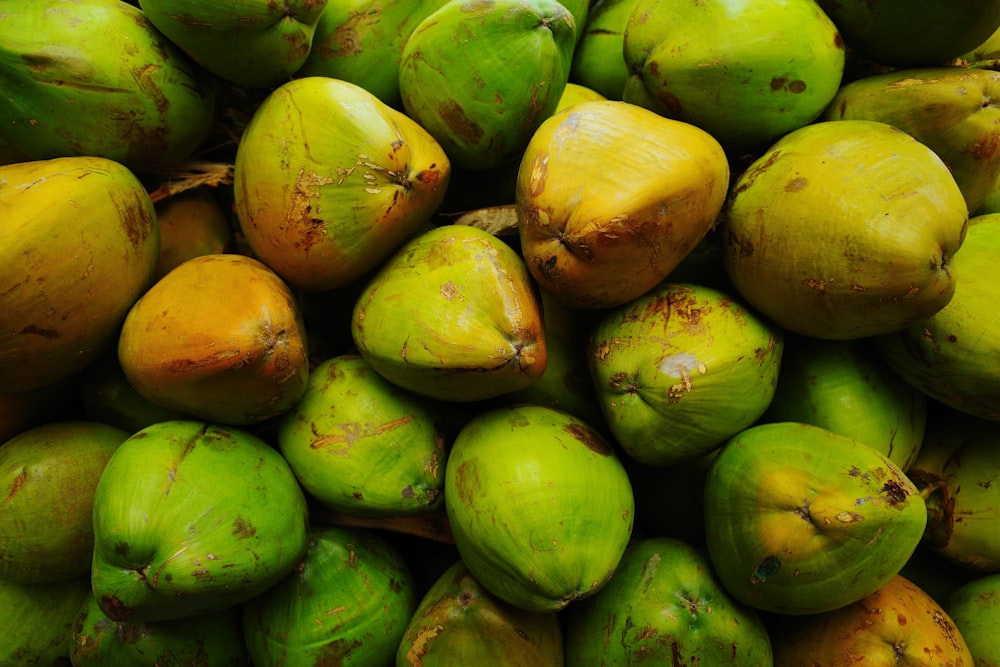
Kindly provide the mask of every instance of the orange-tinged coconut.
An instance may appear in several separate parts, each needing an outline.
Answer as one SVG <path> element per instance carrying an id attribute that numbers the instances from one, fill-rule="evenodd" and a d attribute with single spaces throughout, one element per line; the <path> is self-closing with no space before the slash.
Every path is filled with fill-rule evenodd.
<path id="1" fill-rule="evenodd" d="M 123 324 L 118 347 L 119 362 L 129 382 L 142 395 L 156 403 L 186 414 L 219 423 L 245 425 L 261 421 L 288 410 L 303 394 L 309 374 L 305 332 L 300 309 L 289 287 L 272 271 L 254 258 L 233 254 L 214 254 L 189 259 L 162 278 L 133 306 Z"/>

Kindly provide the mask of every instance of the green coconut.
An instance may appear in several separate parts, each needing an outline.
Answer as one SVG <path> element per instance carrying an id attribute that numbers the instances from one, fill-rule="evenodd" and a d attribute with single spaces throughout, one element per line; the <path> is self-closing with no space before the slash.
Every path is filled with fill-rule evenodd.
<path id="1" fill-rule="evenodd" d="M 0 135 L 31 160 L 71 156 L 104 157 L 121 163 L 136 171 L 145 172 L 176 166 L 188 159 L 209 134 L 215 115 L 215 93 L 206 74 L 151 23 L 146 15 L 136 7 L 120 0 L 53 0 L 45 3 L 28 0 L 6 0 L 0 18 L 0 101 Z"/>
<path id="2" fill-rule="evenodd" d="M 843 43 L 835 25 L 813 0 L 772 0 L 768 2 L 748 2 L 744 0 L 705 0 L 697 2 L 677 2 L 670 0 L 639 0 L 632 9 L 624 32 L 623 55 L 629 73 L 622 96 L 623 100 L 646 107 L 666 116 L 692 123 L 711 133 L 727 150 L 736 154 L 760 149 L 786 133 L 810 123 L 818 117 L 836 93 L 841 82 L 846 61 Z"/>
<path id="3" fill-rule="evenodd" d="M 995 530 L 1000 517 L 1000 438 L 995 421 L 978 418 L 943 406 L 929 414 L 927 432 L 919 455 L 907 473 L 926 500 L 928 520 L 922 544 L 937 554 L 969 570 L 980 573 L 1000 571 L 1000 531 Z"/>
<path id="4" fill-rule="evenodd" d="M 431 584 L 410 619 L 396 653 L 396 665 L 400 667 L 449 667 L 453 665 L 498 664 L 532 667 L 562 667 L 564 663 L 563 633 L 558 614 L 552 611 L 535 612 L 517 608 L 495 597 L 473 576 L 464 562 L 460 560 L 452 565 Z"/>
<path id="5" fill-rule="evenodd" d="M 287 462 L 268 443 L 239 428 L 180 420 L 157 423 L 134 434 L 115 451 L 98 483 L 93 508 L 95 547 L 91 572 L 93 592 L 103 613 L 115 621 L 164 621 L 213 612 L 238 605 L 277 584 L 299 564 L 308 546 L 308 512 L 305 496 Z"/>
<path id="6" fill-rule="evenodd" d="M 0 625 L 0 664 L 21 667 L 50 667 L 70 664 L 71 639 L 77 613 L 84 601 L 90 594 L 90 577 L 86 575 L 49 584 L 20 584 L 0 579 L 0 605 L 4 620 Z"/>
<path id="7" fill-rule="evenodd" d="M 226 667 L 236 667 L 247 665 L 247 653 L 244 641 L 240 608 L 234 607 L 216 612 L 161 622 L 113 621 L 104 614 L 94 596 L 89 593 L 78 607 L 70 637 L 70 658 L 74 667 L 140 667 L 144 665 L 200 665 Z"/>
<path id="8" fill-rule="evenodd" d="M 888 333 L 919 323 L 943 308 L 954 296 L 956 283 L 951 264 L 963 241 L 968 215 L 965 200 L 949 169 L 932 150 L 894 126 L 875 121 L 845 120 L 813 123 L 785 135 L 742 172 L 735 181 L 721 224 L 724 268 L 736 291 L 763 315 L 792 333 L 827 339 L 853 339 Z"/>
<path id="9" fill-rule="evenodd" d="M 665 283 L 646 294 L 606 314 L 591 333 L 587 361 L 603 415 L 618 444 L 634 459 L 646 465 L 666 466 L 691 461 L 722 445 L 727 439 L 753 424 L 770 404 L 777 384 L 783 348 L 783 332 L 745 306 L 739 299 L 713 288 L 687 284 Z"/>
<path id="10" fill-rule="evenodd" d="M 0 329 L 5 333 L 0 345 L 0 392 L 25 391 L 52 384 L 84 369 L 112 345 L 127 311 L 153 280 L 159 249 L 159 231 L 153 203 L 137 177 L 119 163 L 98 157 L 65 157 L 0 166 L 0 291 L 4 296 L 4 307 L 0 313 Z"/>
<path id="11" fill-rule="evenodd" d="M 271 92 L 254 113 L 241 138 L 236 153 L 233 179 L 234 209 L 245 241 L 254 254 L 296 289 L 322 292 L 343 286 L 374 270 L 391 252 L 423 228 L 442 201 L 449 182 L 451 166 L 441 147 L 421 126 L 356 84 L 321 76 L 294 79 Z"/>
<path id="12" fill-rule="evenodd" d="M 904 69 L 868 76 L 848 83 L 839 90 L 823 116 L 827 120 L 855 119 L 880 121 L 899 128 L 933 150 L 950 169 L 965 198 L 968 210 L 974 212 L 981 206 L 991 192 L 1000 166 L 1000 107 L 992 103 L 1000 94 L 1000 72 L 984 69 L 940 66 Z"/>
<path id="13" fill-rule="evenodd" d="M 0 579 L 24 584 L 53 582 L 76 578 L 90 572 L 92 555 L 95 543 L 92 516 L 98 482 L 113 453 L 132 433 L 97 421 L 52 421 L 23 431 L 0 445 L 0 488 L 5 489 L 5 496 L 0 505 Z"/>
<path id="14" fill-rule="evenodd" d="M 354 307 L 351 326 L 353 340 L 361 356 L 385 379 L 415 393 L 443 400 L 467 402 L 492 398 L 530 386 L 543 374 L 548 360 L 540 305 L 526 267 L 519 254 L 499 238 L 477 228 L 464 225 L 446 225 L 431 229 L 408 242 L 383 264 L 361 292 Z"/>
<path id="15" fill-rule="evenodd" d="M 927 420 L 927 397 L 893 371 L 866 340 L 824 340 L 787 334 L 774 397 L 761 419 L 767 422 L 795 421 L 812 424 L 868 444 L 890 459 L 905 472 L 919 453 Z"/>
<path id="16" fill-rule="evenodd" d="M 842 32 L 846 45 L 859 55 L 881 64 L 896 67 L 929 66 L 940 65 L 976 47 L 989 37 L 1000 25 L 1000 0 L 817 0 L 817 4 L 828 14 Z"/>
<path id="17" fill-rule="evenodd" d="M 639 0 L 600 0 L 590 11 L 588 20 L 583 29 L 575 50 L 569 79 L 584 85 L 600 93 L 609 100 L 622 100 L 625 84 L 630 74 L 623 54 L 624 36 L 630 13 Z"/>
<path id="18" fill-rule="evenodd" d="M 306 60 L 311 50 L 316 27 L 328 0 L 227 0 L 223 3 L 209 0 L 139 0 L 138 4 L 150 22 L 171 41 L 188 53 L 198 64 L 213 75 L 238 86 L 253 89 L 264 89 L 284 83 Z"/>
<path id="19" fill-rule="evenodd" d="M 438 424 L 439 416 L 431 403 L 388 382 L 359 355 L 345 354 L 322 361 L 312 369 L 304 395 L 280 420 L 277 432 L 278 446 L 305 490 L 329 509 L 354 516 L 383 517 L 413 514 L 437 507 L 443 498 L 445 454 L 445 436 Z"/>
<path id="20" fill-rule="evenodd" d="M 576 38 L 576 26 L 572 13 L 557 0 L 487 0 L 480 2 L 449 2 L 425 18 L 413 31 L 404 46 L 399 74 L 399 87 L 404 110 L 439 141 L 457 168 L 485 170 L 517 159 L 539 124 L 554 112 L 568 80 Z"/>
<path id="21" fill-rule="evenodd" d="M 735 600 L 719 582 L 704 552 L 678 539 L 667 537 L 637 539 L 627 549 L 611 581 L 593 596 L 566 610 L 567 665 L 624 665 L 635 664 L 720 666 L 737 665 L 770 665 L 772 660 L 771 642 L 763 621 L 756 610 Z"/>
<path id="22" fill-rule="evenodd" d="M 788 615 L 816 614 L 842 607 L 868 596 L 900 572 L 922 539 L 928 513 L 916 486 L 896 465 L 870 447 L 855 440 L 809 424 L 782 422 L 752 426 L 730 439 L 714 458 L 705 482 L 705 521 L 707 554 L 723 586 L 738 601 L 764 611 Z"/>
<path id="23" fill-rule="evenodd" d="M 979 576 L 954 590 L 942 605 L 966 643 L 977 667 L 1000 667 L 1000 645 L 997 641 L 996 630 L 1000 625 L 1000 572 Z"/>
<path id="24" fill-rule="evenodd" d="M 878 337 L 876 343 L 879 353 L 892 369 L 913 386 L 939 402 L 972 415 L 992 420 L 1000 420 L 1000 314 L 996 307 L 996 290 L 993 276 L 1000 247 L 1000 213 L 971 217 L 963 246 L 950 269 L 957 283 L 954 297 L 940 311 L 901 330 Z"/>
<path id="25" fill-rule="evenodd" d="M 342 0 L 328 3 L 319 18 L 308 57 L 295 73 L 295 77 L 322 76 L 351 82 L 364 88 L 388 105 L 399 108 L 401 104 L 399 88 L 399 70 L 404 46 L 409 36 L 422 20 L 445 4 L 448 0 Z"/>
<path id="26" fill-rule="evenodd" d="M 255 665 L 292 665 L 321 667 L 327 665 L 389 665 L 418 601 L 413 576 L 402 554 L 389 542 L 379 535 L 360 529 L 323 526 L 312 531 L 308 550 L 298 567 L 284 580 L 245 603 L 242 608 L 244 629 L 249 656 Z"/>
<path id="27" fill-rule="evenodd" d="M 557 611 L 598 591 L 611 578 L 631 536 L 634 517 L 634 495 L 624 467 L 610 446 L 593 427 L 576 417 L 551 408 L 524 404 L 483 411 L 468 421 L 454 440 L 446 468 L 445 506 L 458 552 L 474 577 L 497 598 L 528 611 Z"/>

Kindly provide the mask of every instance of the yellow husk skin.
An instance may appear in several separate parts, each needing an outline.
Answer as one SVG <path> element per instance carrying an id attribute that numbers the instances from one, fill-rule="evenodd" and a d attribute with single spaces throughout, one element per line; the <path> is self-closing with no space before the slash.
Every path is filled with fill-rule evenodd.
<path id="1" fill-rule="evenodd" d="M 69 157 L 0 166 L 0 294 L 4 294 L 0 320 L 0 391 L 25 391 L 49 385 L 83 369 L 112 344 L 125 313 L 152 281 L 159 253 L 159 231 L 154 206 L 138 179 L 120 163 L 98 157 Z"/>
<path id="2" fill-rule="evenodd" d="M 578 308 L 603 308 L 624 304 L 648 291 L 666 277 L 709 231 L 724 203 L 729 180 L 729 165 L 723 149 L 713 137 L 693 125 L 668 119 L 634 105 L 615 100 L 582 102 L 546 120 L 536 131 L 523 156 L 517 176 L 516 200 L 521 248 L 527 266 L 540 287 L 566 305 Z"/>
<path id="3" fill-rule="evenodd" d="M 956 286 L 949 264 L 963 242 L 968 215 L 964 197 L 946 165 L 930 149 L 895 127 L 875 121 L 843 120 L 814 123 L 786 135 L 748 167 L 735 182 L 721 224 L 724 268 L 736 290 L 758 311 L 791 332 L 826 339 L 855 339 L 896 331 L 933 315 L 951 300 Z"/>
<path id="4" fill-rule="evenodd" d="M 895 576 L 870 595 L 843 608 L 812 616 L 779 618 L 773 629 L 774 667 L 837 667 L 856 664 L 920 667 L 973 667 L 976 663 L 953 620 L 928 594 L 903 576 Z"/>
<path id="5" fill-rule="evenodd" d="M 1000 97 L 1000 72 L 984 69 L 941 66 L 900 70 L 864 77 L 841 87 L 824 114 L 826 120 L 858 119 L 884 122 L 899 128 L 933 150 L 948 166 L 965 197 L 969 212 L 977 211 L 992 191 L 996 173 L 1000 170 L 1000 108 L 992 101 Z"/>

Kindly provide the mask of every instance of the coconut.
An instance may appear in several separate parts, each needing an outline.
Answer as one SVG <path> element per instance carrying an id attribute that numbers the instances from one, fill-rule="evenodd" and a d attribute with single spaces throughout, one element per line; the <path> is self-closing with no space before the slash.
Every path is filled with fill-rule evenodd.
<path id="1" fill-rule="evenodd" d="M 568 307 L 596 309 L 620 305 L 640 296 L 662 281 L 692 251 L 713 225 L 724 203 L 730 172 L 725 153 L 713 136 L 690 124 L 669 119 L 626 102 L 610 100 L 580 103 L 546 120 L 533 135 L 521 159 L 515 190 L 520 246 L 525 262 L 540 287 Z"/>
<path id="2" fill-rule="evenodd" d="M 418 602 L 413 576 L 402 554 L 388 541 L 379 535 L 359 529 L 324 526 L 311 531 L 309 547 L 301 562 L 286 579 L 243 604 L 243 626 L 249 655 L 254 665 L 301 664 L 305 665 L 344 664 L 390 665 L 408 622 Z"/>
<path id="3" fill-rule="evenodd" d="M 199 0 L 140 0 L 138 4 L 150 22 L 172 42 L 182 48 L 204 69 L 219 78 L 245 88 L 263 89 L 282 84 L 304 63 L 310 53 L 317 24 L 328 0 L 228 0 L 222 3 Z"/>
<path id="4" fill-rule="evenodd" d="M 255 111 L 237 147 L 234 175 L 234 207 L 244 239 L 254 255 L 295 288 L 308 291 L 325 291 L 348 284 L 375 269 L 390 253 L 424 228 L 444 197 L 452 171 L 447 157 L 435 140 L 411 118 L 388 106 L 358 84 L 315 75 L 291 81 L 274 90 Z"/>
<path id="5" fill-rule="evenodd" d="M 578 418 L 552 408 L 525 404 L 484 411 L 470 419 L 455 437 L 446 468 L 445 506 L 458 552 L 474 577 L 497 598 L 522 609 L 539 612 L 557 611 L 596 592 L 610 580 L 631 537 L 634 518 L 634 499 L 627 473 L 614 451 L 593 427 Z"/>
<path id="6" fill-rule="evenodd" d="M 130 3 L 113 0 L 57 0 L 43 3 L 26 0 L 6 0 L 0 18 L 0 118 L 0 134 L 30 160 L 70 156 L 102 157 L 115 160 L 138 172 L 150 172 L 180 164 L 189 158 L 211 131 L 215 116 L 215 92 L 206 73 L 152 24 L 146 14 Z"/>
<path id="7" fill-rule="evenodd" d="M 987 214 L 970 218 L 966 239 L 950 270 L 956 282 L 955 295 L 940 311 L 901 330 L 878 337 L 875 341 L 880 357 L 903 379 L 930 397 L 953 408 L 985 419 L 1000 420 L 1000 317 L 996 307 L 996 291 L 992 273 L 1000 246 L 1000 214 Z"/>
<path id="8" fill-rule="evenodd" d="M 483 664 L 536 665 L 540 667 L 559 667 L 564 665 L 563 633 L 557 612 L 534 612 L 518 608 L 495 597 L 473 576 L 463 561 L 459 560 L 434 580 L 411 617 L 396 653 L 396 664 L 402 667 L 446 667 L 457 664 Z"/>
<path id="9" fill-rule="evenodd" d="M 576 26 L 572 12 L 555 0 L 495 0 L 475 3 L 449 2 L 425 18 L 414 30 L 405 44 L 399 74 L 399 85 L 404 111 L 436 137 L 456 167 L 482 170 L 517 160 L 537 126 L 554 112 L 568 78 L 576 39 Z"/>
<path id="10" fill-rule="evenodd" d="M 705 484 L 705 517 L 706 545 L 710 560 L 725 589 L 739 601 L 766 612 L 795 615 L 821 613 L 851 604 L 875 592 L 899 572 L 921 541 L 928 513 L 915 485 L 894 463 L 863 443 L 806 423 L 782 422 L 752 426 L 730 439 L 713 459 Z"/>
<path id="11" fill-rule="evenodd" d="M 117 162 L 97 157 L 65 157 L 0 166 L 0 290 L 4 295 L 4 307 L 0 317 L 0 329 L 5 333 L 0 346 L 0 391 L 25 391 L 53 384 L 85 368 L 112 345 L 127 311 L 153 280 L 159 249 L 159 232 L 154 205 L 136 175 Z"/>
<path id="12" fill-rule="evenodd" d="M 92 590 L 102 612 L 113 621 L 157 622 L 215 612 L 239 605 L 279 583 L 299 564 L 309 545 L 307 500 L 288 464 L 272 446 L 247 431 L 195 421 L 162 421 L 135 433 L 119 446 L 103 471 L 95 493 L 93 511 L 94 548 L 91 571 Z"/>
<path id="13" fill-rule="evenodd" d="M 737 292 L 764 316 L 793 333 L 827 339 L 861 338 L 896 331 L 923 321 L 945 306 L 954 295 L 956 282 L 950 266 L 964 239 L 968 213 L 966 202 L 948 167 L 930 148 L 895 127 L 877 121 L 845 120 L 814 123 L 785 135 L 744 170 L 735 181 L 721 225 L 725 270 Z"/>
<path id="14" fill-rule="evenodd" d="M 748 2 L 744 0 L 702 0 L 698 2 L 676 2 L 672 0 L 639 0 L 632 9 L 624 31 L 623 52 L 628 74 L 621 99 L 705 129 L 734 155 L 763 148 L 784 134 L 814 121 L 839 89 L 845 66 L 845 53 L 839 30 L 813 0 L 772 0 L 768 2 Z"/>
<path id="15" fill-rule="evenodd" d="M 530 386 L 543 374 L 547 364 L 547 350 L 540 307 L 528 271 L 518 253 L 497 237 L 475 227 L 463 225 L 439 226 L 414 238 L 387 260 L 364 288 L 356 301 L 351 322 L 352 337 L 361 356 L 388 381 L 415 393 L 443 400 L 468 402 L 492 398 Z"/>

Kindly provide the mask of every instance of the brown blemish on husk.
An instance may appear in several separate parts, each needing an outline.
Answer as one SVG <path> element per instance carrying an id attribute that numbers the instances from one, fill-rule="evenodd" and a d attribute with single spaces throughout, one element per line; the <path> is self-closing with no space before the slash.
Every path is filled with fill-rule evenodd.
<path id="1" fill-rule="evenodd" d="M 52 340 L 55 340 L 61 338 L 63 334 L 57 330 L 39 327 L 35 325 L 28 325 L 20 330 L 18 333 L 25 335 L 35 335 Z"/>
<path id="2" fill-rule="evenodd" d="M 483 128 L 472 120 L 456 101 L 447 101 L 438 108 L 438 113 L 455 135 L 465 143 L 473 145 L 482 140 L 484 133 Z"/>
<path id="3" fill-rule="evenodd" d="M 339 445 L 337 452 L 343 456 L 348 456 L 350 448 L 359 440 L 371 437 L 377 437 L 385 433 L 405 425 L 414 419 L 414 415 L 406 415 L 397 419 L 377 425 L 356 422 L 337 424 L 336 426 L 342 432 L 335 434 L 319 435 L 314 423 L 312 427 L 313 433 L 318 437 L 309 444 L 311 449 L 322 449 Z"/>
<path id="4" fill-rule="evenodd" d="M 27 478 L 27 471 L 23 466 L 22 469 L 14 479 L 12 483 L 8 494 L 4 501 L 4 504 L 8 504 L 21 489 L 22 489 Z"/>
<path id="5" fill-rule="evenodd" d="M 254 537 L 256 534 L 256 528 L 247 520 L 241 517 L 237 517 L 233 522 L 233 529 L 231 534 L 236 536 L 241 539 L 248 539 Z"/>
<path id="6" fill-rule="evenodd" d="M 428 652 L 434 641 L 445 629 L 441 624 L 435 624 L 432 626 L 421 626 L 406 654 L 406 659 L 407 663 L 415 667 L 422 667 L 423 663 L 423 658 Z"/>
<path id="7" fill-rule="evenodd" d="M 313 246 L 322 242 L 326 235 L 325 228 L 325 221 L 321 218 L 314 215 L 311 200 L 319 198 L 319 193 L 315 189 L 335 182 L 332 177 L 325 177 L 311 171 L 307 173 L 304 167 L 298 172 L 289 201 L 287 217 L 289 222 L 298 222 L 300 227 L 301 239 L 295 246 L 307 251 Z"/>
<path id="8" fill-rule="evenodd" d="M 482 486 L 478 474 L 478 468 L 467 461 L 462 461 L 458 467 L 456 475 L 456 487 L 461 501 L 468 506 L 473 506 L 480 490 Z"/>
<path id="9" fill-rule="evenodd" d="M 800 191 L 808 185 L 808 179 L 804 177 L 795 177 L 787 182 L 784 188 L 786 192 L 795 192 Z"/>
<path id="10" fill-rule="evenodd" d="M 152 226 L 152 220 L 147 214 L 147 210 L 138 199 L 118 207 L 124 232 L 132 248 L 140 248 L 146 241 L 150 234 Z"/>
<path id="11" fill-rule="evenodd" d="M 126 620 L 129 614 L 129 610 L 121 600 L 115 596 L 111 595 L 103 595 L 99 606 L 102 612 L 112 620 L 117 621 L 122 621 Z"/>
<path id="12" fill-rule="evenodd" d="M 769 154 L 766 160 L 762 163 L 752 166 L 741 176 L 739 185 L 734 190 L 734 194 L 738 194 L 750 188 L 758 177 L 772 167 L 781 154 L 781 151 L 775 150 Z"/>
<path id="13" fill-rule="evenodd" d="M 963 652 L 964 643 L 957 628 L 954 624 L 942 610 L 938 609 L 932 609 L 927 612 L 931 615 L 933 624 L 938 627 L 951 645 L 952 649 L 957 652 Z"/>
<path id="14" fill-rule="evenodd" d="M 563 428 L 573 437 L 584 444 L 589 449 L 594 452 L 603 456 L 608 456 L 612 453 L 608 444 L 593 431 L 585 426 L 577 423 L 570 423 Z"/>
<path id="15" fill-rule="evenodd" d="M 786 90 L 791 93 L 802 93 L 806 88 L 806 82 L 799 79 L 794 79 L 789 81 L 787 77 L 777 76 L 771 79 L 771 90 L 775 91 L 782 90 Z"/>
<path id="16" fill-rule="evenodd" d="M 904 487 L 899 481 L 893 479 L 885 482 L 881 490 L 886 497 L 890 505 L 894 506 L 901 505 L 905 505 L 909 494 Z"/>

